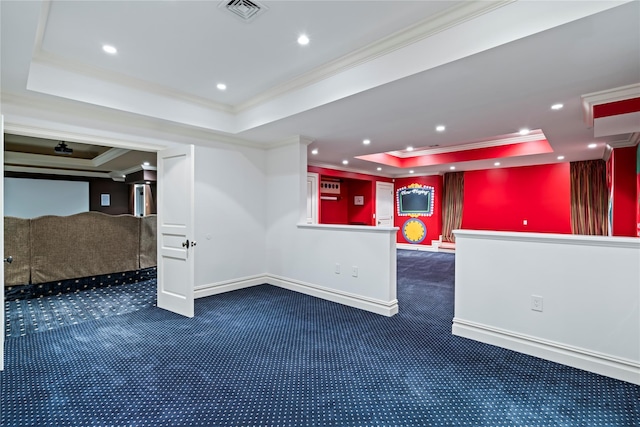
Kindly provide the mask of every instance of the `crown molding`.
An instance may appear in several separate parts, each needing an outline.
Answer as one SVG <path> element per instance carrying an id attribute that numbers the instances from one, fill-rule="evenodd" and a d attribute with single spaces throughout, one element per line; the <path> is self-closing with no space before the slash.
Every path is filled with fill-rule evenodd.
<path id="1" fill-rule="evenodd" d="M 615 149 L 616 148 L 633 147 L 639 144 L 640 140 L 640 132 L 636 132 L 634 133 L 628 134 L 627 138 L 614 141 L 608 142 L 608 145 Z"/>
<path id="2" fill-rule="evenodd" d="M 638 83 L 629 85 L 582 95 L 583 118 L 588 128 L 592 128 L 594 124 L 593 109 L 594 105 L 599 105 L 614 102 L 640 97 L 640 83 Z"/>
<path id="3" fill-rule="evenodd" d="M 364 63 L 385 55 L 473 19 L 516 1 L 514 0 L 496 0 L 498 1 L 464 2 L 457 6 L 444 10 L 409 27 L 390 35 L 341 57 L 311 71 L 272 88 L 243 103 L 238 104 L 234 109 L 237 114 L 287 93 L 306 87 Z"/>
<path id="4" fill-rule="evenodd" d="M 335 170 L 344 172 L 348 172 L 380 177 L 389 178 L 391 179 L 397 177 L 394 175 L 382 173 L 377 171 L 373 172 L 366 170 L 354 168 L 350 168 L 336 165 L 332 164 L 317 162 L 308 162 L 306 166 L 311 166 Z"/>
<path id="5" fill-rule="evenodd" d="M 23 166 L 58 167 L 80 169 L 86 168 L 88 169 L 94 167 L 92 160 L 86 159 L 73 158 L 62 155 L 55 156 L 29 153 L 13 152 L 5 152 L 4 160 L 6 164 L 18 165 Z"/>
<path id="6" fill-rule="evenodd" d="M 62 175 L 69 176 L 76 176 L 96 178 L 103 178 L 112 179 L 109 173 L 101 172 L 92 172 L 88 171 L 72 170 L 49 168 L 43 168 L 19 166 L 5 165 L 4 168 L 5 172 L 15 172 L 37 174 Z"/>
<path id="7" fill-rule="evenodd" d="M 136 129 L 145 131 L 152 130 L 157 132 L 159 128 L 163 133 L 162 138 L 167 141 L 185 137 L 197 140 L 194 144 L 205 145 L 213 141 L 231 145 L 237 145 L 252 148 L 265 149 L 270 147 L 268 143 L 256 142 L 211 130 L 154 118 L 149 118 L 100 106 L 93 105 L 87 109 L 87 104 L 65 99 L 62 103 L 57 99 L 49 97 L 40 99 L 11 93 L 0 93 L 0 98 L 4 109 L 8 106 L 19 106 L 35 110 L 40 109 L 54 111 L 71 116 L 80 116 L 106 123 L 120 126 L 124 123 Z M 71 142 L 85 143 L 143 151 L 158 151 L 167 147 L 167 145 L 161 145 L 161 141 L 150 143 L 114 138 L 100 137 L 86 133 L 67 132 L 41 127 L 26 125 L 13 122 L 11 115 L 5 113 L 5 132 L 20 135 L 52 139 L 59 139 Z M 36 116 L 35 111 L 31 116 Z"/>
<path id="8" fill-rule="evenodd" d="M 395 151 L 385 153 L 400 158 L 407 158 L 418 157 L 426 155 L 430 155 L 455 152 L 471 150 L 523 143 L 535 141 L 546 140 L 546 137 L 541 129 L 536 129 L 525 135 L 509 136 L 464 144 L 426 149 L 416 150 L 410 152 L 402 151 Z"/>
<path id="9" fill-rule="evenodd" d="M 166 148 L 166 146 L 139 142 L 135 141 L 112 138 L 77 132 L 72 132 L 15 123 L 12 122 L 6 118 L 4 129 L 6 133 L 48 139 L 55 139 L 79 143 L 125 148 L 132 150 L 149 151 L 153 152 Z"/>
<path id="10" fill-rule="evenodd" d="M 119 148 L 112 148 L 107 151 L 92 159 L 93 166 L 98 167 L 129 152 L 129 149 Z"/>

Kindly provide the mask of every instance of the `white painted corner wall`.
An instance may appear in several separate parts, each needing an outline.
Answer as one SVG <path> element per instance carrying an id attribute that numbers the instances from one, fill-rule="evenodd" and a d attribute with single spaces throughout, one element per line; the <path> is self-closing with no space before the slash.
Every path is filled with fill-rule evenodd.
<path id="1" fill-rule="evenodd" d="M 195 146 L 195 239 L 197 243 L 195 253 L 195 281 L 194 288 L 197 296 L 202 296 L 203 289 L 217 287 L 228 288 L 230 283 L 246 282 L 248 278 L 263 276 L 267 270 L 265 249 L 266 235 L 266 219 L 264 213 L 266 205 L 265 183 L 266 173 L 265 150 L 238 146 L 234 147 L 222 145 L 218 147 Z"/>
<path id="2" fill-rule="evenodd" d="M 456 230 L 455 311 L 452 330 L 454 334 L 499 346 L 640 385 L 640 239 L 591 236 Z M 533 295 L 542 297 L 542 311 L 532 311 L 532 299 Z"/>
<path id="3" fill-rule="evenodd" d="M 196 169 L 195 190 L 196 207 L 195 296 L 202 297 L 266 283 L 387 316 L 395 315 L 398 310 L 396 295 L 396 228 L 345 226 L 306 225 L 306 184 L 307 174 L 306 141 L 298 138 L 288 144 L 267 150 L 234 146 L 208 147 L 196 146 L 195 155 Z M 340 264 L 340 273 L 336 273 L 336 264 Z M 354 278 L 353 266 L 359 270 Z"/>

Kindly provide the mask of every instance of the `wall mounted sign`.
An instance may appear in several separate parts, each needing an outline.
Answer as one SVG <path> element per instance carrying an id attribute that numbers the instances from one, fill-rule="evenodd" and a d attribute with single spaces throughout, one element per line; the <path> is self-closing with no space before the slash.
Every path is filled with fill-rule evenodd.
<path id="1" fill-rule="evenodd" d="M 101 194 L 101 206 L 110 206 L 110 194 Z"/>
<path id="2" fill-rule="evenodd" d="M 416 218 L 420 216 L 430 216 L 433 214 L 434 206 L 434 187 L 417 184 L 410 184 L 409 186 L 398 188 L 396 191 L 398 216 L 408 216 Z"/>

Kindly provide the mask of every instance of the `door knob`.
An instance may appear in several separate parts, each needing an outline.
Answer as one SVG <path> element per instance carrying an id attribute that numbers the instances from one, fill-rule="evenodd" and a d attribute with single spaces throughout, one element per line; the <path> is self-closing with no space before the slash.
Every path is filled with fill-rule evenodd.
<path id="1" fill-rule="evenodd" d="M 9 264 L 11 264 L 13 262 L 13 258 L 14 257 L 10 256 L 6 258 L 5 257 L 4 262 L 5 262 Z"/>
<path id="2" fill-rule="evenodd" d="M 189 241 L 188 239 L 184 242 L 182 242 L 182 247 L 184 247 L 188 248 L 189 246 Z"/>

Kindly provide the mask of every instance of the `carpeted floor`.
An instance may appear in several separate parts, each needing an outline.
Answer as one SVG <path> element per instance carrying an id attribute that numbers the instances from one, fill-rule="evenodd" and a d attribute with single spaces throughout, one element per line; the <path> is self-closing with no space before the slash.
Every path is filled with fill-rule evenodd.
<path id="1" fill-rule="evenodd" d="M 131 284 L 100 287 L 94 289 L 28 299 L 9 300 L 5 301 L 5 337 L 23 336 L 32 333 L 47 331 L 88 320 L 100 319 L 108 316 L 124 314 L 154 305 L 156 297 L 156 278 Z"/>
<path id="2" fill-rule="evenodd" d="M 400 314 L 388 318 L 266 285 L 196 300 L 196 316 L 189 320 L 154 307 L 6 339 L 6 370 L 0 374 L 2 426 L 545 426 L 640 426 L 640 387 L 484 344 L 452 336 L 454 255 L 398 250 L 398 294 Z"/>

